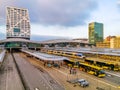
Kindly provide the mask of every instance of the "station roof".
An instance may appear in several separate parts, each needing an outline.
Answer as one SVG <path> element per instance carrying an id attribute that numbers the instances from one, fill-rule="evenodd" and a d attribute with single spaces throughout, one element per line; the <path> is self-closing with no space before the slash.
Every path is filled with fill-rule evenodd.
<path id="1" fill-rule="evenodd" d="M 25 39 L 19 38 L 10 38 L 6 39 L 0 40 L 0 43 L 11 42 L 21 42 L 34 43 L 38 43 L 38 42 Z"/>
<path id="2" fill-rule="evenodd" d="M 30 43 L 43 44 L 50 44 L 63 43 L 83 43 L 88 44 L 88 41 L 85 39 L 56 39 L 52 40 L 40 41 L 41 42 L 37 41 L 34 41 L 20 38 L 10 38 L 6 39 L 0 40 L 0 43 L 13 42 L 25 42 Z"/>
<path id="3" fill-rule="evenodd" d="M 67 57 L 59 56 L 47 54 L 38 52 L 35 52 L 31 51 L 33 52 L 25 50 L 21 50 L 21 51 L 29 54 L 42 60 L 51 61 L 56 61 L 69 60 Z"/>
<path id="4" fill-rule="evenodd" d="M 54 43 L 68 43 L 66 42 L 70 43 L 68 42 L 75 43 L 88 43 L 88 40 L 84 39 L 56 39 L 52 40 L 49 40 L 41 42 L 41 43 L 45 44 Z"/>

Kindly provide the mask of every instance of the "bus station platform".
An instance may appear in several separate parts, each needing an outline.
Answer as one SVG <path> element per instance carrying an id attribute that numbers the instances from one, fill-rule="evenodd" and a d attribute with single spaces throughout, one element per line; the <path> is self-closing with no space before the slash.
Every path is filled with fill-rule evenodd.
<path id="1" fill-rule="evenodd" d="M 31 55 L 42 60 L 49 61 L 57 61 L 70 60 L 66 57 L 60 56 L 52 55 L 44 53 L 31 51 L 24 50 L 22 49 L 21 51 Z"/>
<path id="2" fill-rule="evenodd" d="M 39 52 L 35 51 L 25 50 L 22 49 L 21 51 L 30 55 L 30 57 L 33 56 L 31 57 L 35 57 L 43 61 L 44 66 L 52 67 L 52 66 L 60 68 L 60 67 L 63 63 L 63 60 L 68 60 L 70 59 L 66 57 L 53 55 Z"/>

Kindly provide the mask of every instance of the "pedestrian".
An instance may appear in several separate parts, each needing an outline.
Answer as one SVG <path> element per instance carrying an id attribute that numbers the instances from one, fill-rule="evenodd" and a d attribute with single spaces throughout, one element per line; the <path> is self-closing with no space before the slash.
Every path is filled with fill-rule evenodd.
<path id="1" fill-rule="evenodd" d="M 70 75 L 72 70 L 73 69 L 70 69 Z"/>

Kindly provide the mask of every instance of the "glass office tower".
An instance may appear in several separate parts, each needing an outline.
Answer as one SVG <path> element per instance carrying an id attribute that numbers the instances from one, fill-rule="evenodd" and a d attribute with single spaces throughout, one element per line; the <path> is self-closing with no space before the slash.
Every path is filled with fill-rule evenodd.
<path id="1" fill-rule="evenodd" d="M 103 24 L 101 23 L 95 22 L 93 22 L 89 24 L 89 43 L 95 45 L 97 41 L 98 42 L 102 42 L 104 37 L 103 36 Z"/>

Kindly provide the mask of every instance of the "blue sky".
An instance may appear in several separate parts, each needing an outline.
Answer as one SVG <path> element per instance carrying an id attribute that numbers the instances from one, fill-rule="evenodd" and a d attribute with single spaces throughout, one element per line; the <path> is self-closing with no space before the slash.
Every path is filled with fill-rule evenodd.
<path id="1" fill-rule="evenodd" d="M 96 21 L 104 24 L 104 37 L 108 36 L 109 35 L 120 35 L 120 0 L 28 0 L 0 0 L 0 32 L 4 34 L 5 34 L 6 30 L 5 25 L 6 16 L 5 18 L 5 7 L 8 6 L 13 6 L 22 8 L 26 8 L 29 10 L 29 14 L 31 23 L 31 33 L 34 37 L 36 35 L 39 36 L 39 35 L 46 36 L 59 37 L 78 38 L 88 38 L 88 23 Z"/>

